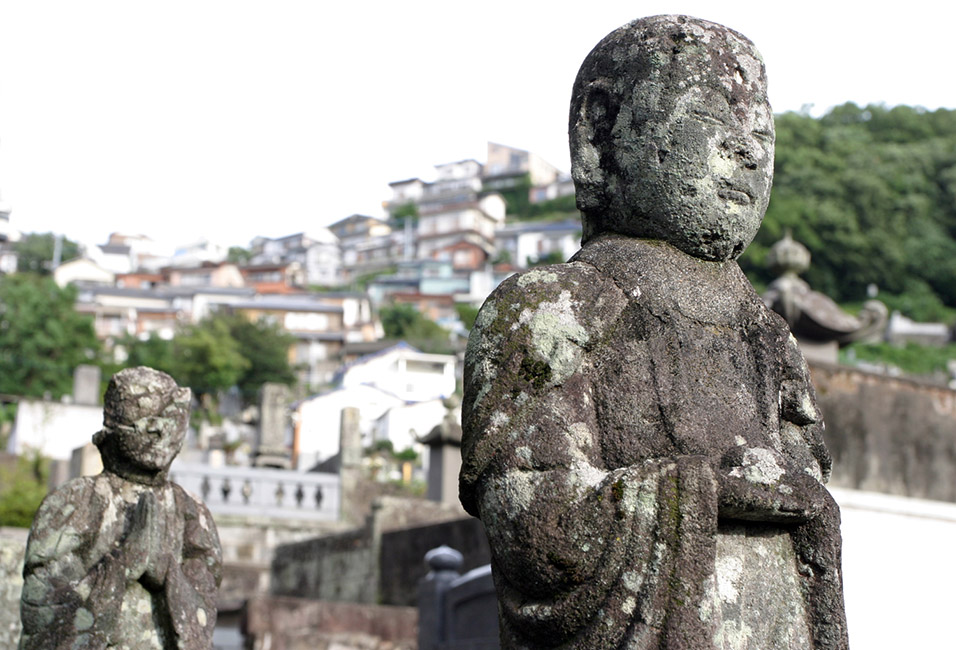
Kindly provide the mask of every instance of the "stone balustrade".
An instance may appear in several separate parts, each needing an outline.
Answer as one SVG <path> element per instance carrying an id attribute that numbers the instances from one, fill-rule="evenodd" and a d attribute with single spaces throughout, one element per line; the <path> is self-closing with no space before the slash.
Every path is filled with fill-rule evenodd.
<path id="1" fill-rule="evenodd" d="M 214 468 L 201 464 L 174 463 L 170 471 L 170 478 L 188 491 L 201 498 L 213 515 L 227 515 L 323 521 L 334 521 L 338 519 L 340 507 L 340 480 L 337 474 L 300 472 L 289 470 L 226 466 Z"/>

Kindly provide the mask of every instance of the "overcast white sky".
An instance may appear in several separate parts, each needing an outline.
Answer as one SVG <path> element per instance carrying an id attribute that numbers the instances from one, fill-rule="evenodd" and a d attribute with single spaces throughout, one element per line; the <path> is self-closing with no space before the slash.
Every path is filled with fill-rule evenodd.
<path id="1" fill-rule="evenodd" d="M 956 108 L 950 28 L 956 21 L 956 4 L 917 0 L 880 6 L 875 3 L 807 0 L 800 2 L 637 1 L 564 3 L 514 0 L 471 2 L 375 2 L 199 0 L 0 0 L 0 196 L 13 207 L 11 226 L 25 232 L 53 230 L 88 243 L 103 243 L 112 230 L 183 244 L 206 237 L 225 244 L 247 245 L 254 235 L 277 237 L 325 225 L 356 212 L 380 216 L 390 181 L 429 174 L 433 164 L 466 158 L 484 159 L 488 139 L 533 151 L 567 171 L 566 115 L 572 81 L 582 59 L 605 34 L 636 17 L 681 12 L 723 23 L 751 37 L 766 58 L 773 108 L 778 112 L 814 104 L 814 114 L 846 101 Z"/>

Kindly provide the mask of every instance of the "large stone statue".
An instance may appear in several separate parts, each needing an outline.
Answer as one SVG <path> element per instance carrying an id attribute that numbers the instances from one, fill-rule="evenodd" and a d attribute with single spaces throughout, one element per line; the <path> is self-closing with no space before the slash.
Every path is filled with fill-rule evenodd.
<path id="1" fill-rule="evenodd" d="M 189 415 L 190 389 L 178 387 L 170 376 L 149 368 L 140 367 L 123 370 L 112 377 L 105 395 L 104 428 L 92 437 L 101 453 L 105 470 L 100 475 L 72 480 L 45 498 L 35 518 L 26 550 L 21 608 L 23 631 L 19 648 L 33 650 L 89 650 L 106 648 L 210 650 L 216 617 L 216 598 L 221 576 L 221 551 L 215 525 L 206 507 L 166 478 L 171 462 L 181 448 Z"/>
<path id="2" fill-rule="evenodd" d="M 783 320 L 766 308 L 734 262 L 757 232 L 769 199 L 773 166 L 774 128 L 762 60 L 746 37 L 719 25 L 685 16 L 660 16 L 636 21 L 610 34 L 586 57 L 574 85 L 570 116 L 572 171 L 584 224 L 583 249 L 567 263 L 537 268 L 504 281 L 481 308 L 466 354 L 460 494 L 464 507 L 483 521 L 489 537 L 499 601 L 502 645 L 507 648 L 774 649 L 847 647 L 840 563 L 839 509 L 823 485 L 831 468 L 807 367 Z"/>

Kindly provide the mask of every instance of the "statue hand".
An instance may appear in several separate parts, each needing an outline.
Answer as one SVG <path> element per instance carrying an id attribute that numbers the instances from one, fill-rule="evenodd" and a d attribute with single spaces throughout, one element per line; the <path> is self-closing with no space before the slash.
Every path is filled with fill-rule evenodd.
<path id="1" fill-rule="evenodd" d="M 155 497 L 150 493 L 142 493 L 134 509 L 121 543 L 127 571 L 127 581 L 132 582 L 138 581 L 145 573 L 149 563 L 151 551 L 150 546 L 150 535 L 155 517 Z"/>
<path id="2" fill-rule="evenodd" d="M 723 518 L 763 521 L 807 521 L 817 516 L 826 502 L 827 496 L 825 487 L 812 475 L 795 467 L 779 452 L 764 448 L 737 447 L 729 451 L 721 458 L 720 465 L 715 471 L 718 482 L 719 515 Z"/>
<path id="3" fill-rule="evenodd" d="M 153 590 L 161 589 L 164 584 L 169 562 L 169 551 L 166 547 L 164 519 L 154 492 L 148 491 L 141 494 L 135 509 L 126 542 L 131 547 L 127 555 L 132 559 L 131 578 L 140 580 L 147 588 Z"/>

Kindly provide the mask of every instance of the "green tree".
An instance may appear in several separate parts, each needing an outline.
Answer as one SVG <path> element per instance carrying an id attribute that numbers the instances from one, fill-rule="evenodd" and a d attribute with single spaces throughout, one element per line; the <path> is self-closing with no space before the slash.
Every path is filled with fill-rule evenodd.
<path id="1" fill-rule="evenodd" d="M 529 257 L 526 259 L 528 267 L 561 263 L 566 261 L 563 253 L 559 250 L 554 250 L 544 255 L 540 256 L 535 259 Z"/>
<path id="2" fill-rule="evenodd" d="M 147 366 L 170 374 L 175 376 L 177 372 L 172 340 L 163 338 L 154 333 L 145 339 L 129 336 L 115 342 L 126 350 L 127 357 L 123 367 Z"/>
<path id="3" fill-rule="evenodd" d="M 513 186 L 497 190 L 505 200 L 507 212 L 512 218 L 521 219 L 529 218 L 531 210 L 530 193 L 532 186 L 530 174 L 525 174 L 520 177 L 516 178 Z"/>
<path id="4" fill-rule="evenodd" d="M 18 255 L 17 264 L 17 272 L 29 272 L 41 274 L 49 274 L 52 269 L 56 236 L 53 232 L 46 233 L 32 233 L 24 234 L 19 241 L 14 244 L 14 248 Z M 61 244 L 61 261 L 66 261 L 79 256 L 79 248 L 77 243 L 63 237 Z"/>
<path id="5" fill-rule="evenodd" d="M 848 103 L 817 119 L 805 114 L 787 113 L 775 117 L 777 134 L 774 187 L 763 228 L 739 262 L 757 286 L 773 280 L 765 266 L 766 251 L 789 229 L 814 257 L 805 277 L 812 287 L 840 301 L 861 301 L 870 283 L 878 285 L 885 302 L 906 305 L 911 318 L 940 316 L 942 305 L 956 306 L 956 111 L 942 109 L 932 112 L 904 106 L 889 108 L 875 104 L 863 107 Z"/>
<path id="6" fill-rule="evenodd" d="M 403 340 L 423 351 L 436 353 L 443 352 L 450 352 L 452 348 L 449 336 L 449 332 L 433 321 L 422 315 L 412 304 L 399 304 L 381 307 L 379 314 L 386 338 Z"/>
<path id="7" fill-rule="evenodd" d="M 97 362 L 101 345 L 95 336 L 92 318 L 78 313 L 74 309 L 75 291 L 72 287 L 60 288 L 49 278 L 23 272 L 0 278 L 0 393 L 38 397 L 48 393 L 55 399 L 71 392 L 74 370 L 79 364 Z"/>
<path id="8" fill-rule="evenodd" d="M 173 370 L 172 375 L 180 384 L 191 387 L 203 403 L 218 392 L 228 389 L 237 383 L 250 366 L 250 362 L 244 357 L 237 342 L 232 336 L 226 322 L 222 318 L 210 317 L 198 323 L 184 326 L 178 330 L 172 342 L 173 358 Z"/>
<path id="9" fill-rule="evenodd" d="M 239 314 L 216 313 L 196 324 L 180 326 L 172 340 L 166 340 L 154 334 L 146 339 L 128 337 L 117 342 L 125 348 L 127 355 L 124 367 L 144 365 L 169 373 L 181 384 L 190 386 L 200 397 L 238 386 L 245 401 L 254 400 L 263 383 L 270 382 L 294 385 L 296 381 L 295 367 L 289 362 L 289 350 L 296 340 L 276 324 L 263 319 L 252 321 Z"/>
<path id="10" fill-rule="evenodd" d="M 228 249 L 226 261 L 239 265 L 245 265 L 249 263 L 253 255 L 249 249 L 237 246 L 233 246 Z"/>
<path id="11" fill-rule="evenodd" d="M 475 321 L 479 310 L 478 308 L 466 303 L 457 303 L 455 308 L 459 318 L 464 325 L 466 329 L 471 330 L 474 326 Z"/>
<path id="12" fill-rule="evenodd" d="M 289 359 L 289 350 L 295 343 L 296 339 L 277 324 L 264 318 L 253 321 L 240 314 L 224 314 L 214 316 L 213 319 L 222 321 L 237 344 L 242 356 L 248 361 L 248 366 L 240 375 L 236 383 L 245 399 L 253 399 L 263 384 L 268 382 L 294 385 L 297 380 L 295 368 Z"/>
<path id="13" fill-rule="evenodd" d="M 396 229 L 404 228 L 406 222 L 409 221 L 414 225 L 418 224 L 419 216 L 418 206 L 414 202 L 409 202 L 396 207 L 391 214 L 391 219 L 392 227 Z"/>

